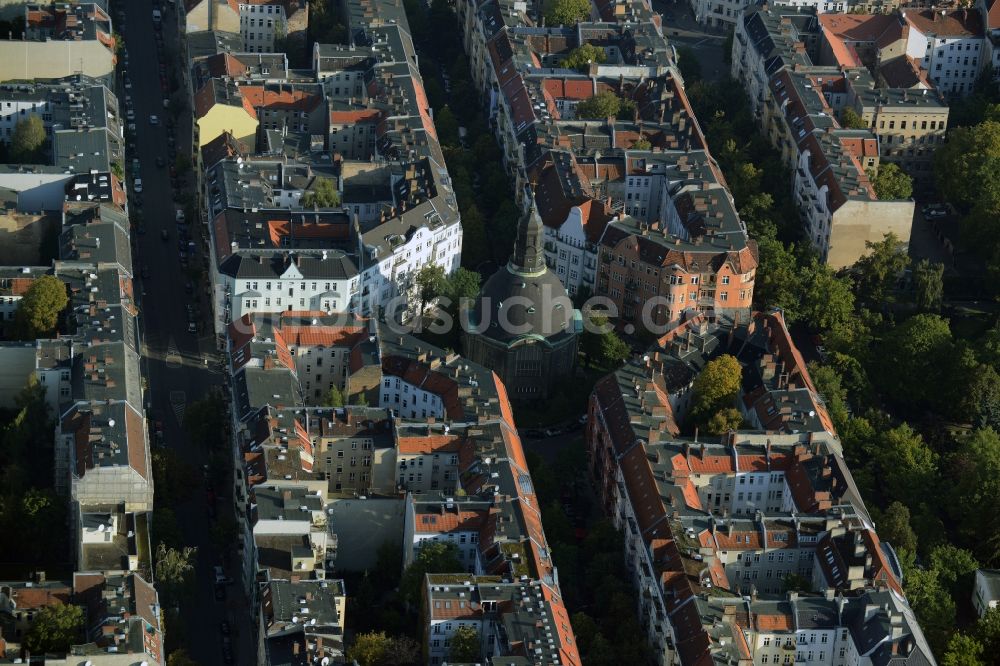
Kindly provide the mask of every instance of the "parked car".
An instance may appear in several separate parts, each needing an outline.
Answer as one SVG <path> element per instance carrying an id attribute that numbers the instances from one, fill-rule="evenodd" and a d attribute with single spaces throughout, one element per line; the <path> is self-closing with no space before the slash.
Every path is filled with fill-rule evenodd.
<path id="1" fill-rule="evenodd" d="M 175 222 L 180 223 L 185 223 L 185 214 L 183 210 L 177 209 L 175 212 Z"/>
<path id="2" fill-rule="evenodd" d="M 144 279 L 149 279 L 150 275 L 150 272 L 148 266 L 144 265 L 143 265 L 141 269 L 141 277 Z"/>
<path id="3" fill-rule="evenodd" d="M 149 118 L 149 123 L 154 126 L 159 124 L 159 120 L 157 116 L 155 115 L 150 115 Z"/>
<path id="4" fill-rule="evenodd" d="M 166 163 L 165 159 L 161 156 L 157 156 L 156 160 L 155 161 L 157 167 L 159 168 L 163 168 L 165 167 Z"/>
<path id="5" fill-rule="evenodd" d="M 133 189 L 135 193 L 141 193 L 143 188 L 142 187 L 142 182 L 141 178 L 136 178 L 133 182 Z"/>
<path id="6" fill-rule="evenodd" d="M 545 435 L 542 431 L 535 429 L 530 429 L 525 432 L 525 436 L 532 439 L 540 439 L 545 437 Z"/>
<path id="7" fill-rule="evenodd" d="M 216 601 L 222 601 L 226 599 L 226 595 L 225 586 L 217 584 L 214 588 L 214 596 Z"/>
<path id="8" fill-rule="evenodd" d="M 160 233 L 161 239 L 162 241 L 166 241 L 169 240 L 169 234 L 167 230 L 166 229 L 162 229 Z"/>
<path id="9" fill-rule="evenodd" d="M 194 290 L 193 284 L 190 280 L 185 283 L 185 293 L 190 294 L 188 295 L 193 294 Z"/>

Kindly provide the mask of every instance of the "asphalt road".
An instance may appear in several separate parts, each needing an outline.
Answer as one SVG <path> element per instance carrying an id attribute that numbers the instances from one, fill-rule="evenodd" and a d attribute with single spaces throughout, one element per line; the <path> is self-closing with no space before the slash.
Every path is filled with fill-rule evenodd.
<path id="1" fill-rule="evenodd" d="M 164 16 L 164 47 L 155 40 L 151 0 L 128 0 L 122 3 L 127 14 L 124 35 L 129 58 L 128 77 L 133 88 L 118 92 L 124 105 L 125 91 L 131 95 L 135 111 L 134 151 L 127 157 L 127 169 L 131 170 L 132 157 L 138 157 L 143 185 L 141 210 L 145 234 L 134 233 L 137 276 L 145 266 L 150 278 L 141 280 L 140 319 L 144 333 L 144 365 L 149 389 L 145 397 L 151 420 L 161 420 L 164 431 L 164 445 L 173 448 L 197 470 L 209 461 L 207 452 L 198 449 L 188 438 L 182 424 L 187 405 L 222 387 L 223 376 L 210 367 L 216 366 L 214 342 L 209 325 L 204 339 L 188 332 L 186 306 L 194 297 L 184 293 L 189 276 L 178 255 L 174 194 L 167 166 L 156 167 L 157 156 L 171 164 L 164 122 L 169 111 L 164 109 L 158 68 L 162 58 L 169 73 L 181 67 L 172 15 Z M 184 609 L 188 654 L 201 664 L 223 664 L 219 624 L 227 618 L 234 630 L 235 662 L 239 665 L 255 661 L 249 627 L 247 605 L 238 585 L 229 585 L 225 602 L 215 601 L 213 567 L 220 563 L 211 543 L 211 525 L 204 488 L 200 488 L 174 509 L 187 544 L 198 548 L 196 599 Z M 217 488 L 219 510 L 233 506 L 227 495 L 229 489 Z M 148 116 L 157 114 L 161 123 L 152 126 Z M 208 318 L 207 305 L 202 297 L 203 317 Z M 169 237 L 165 242 L 161 237 L 161 230 L 166 230 Z M 177 136 L 190 136 L 178 127 Z"/>

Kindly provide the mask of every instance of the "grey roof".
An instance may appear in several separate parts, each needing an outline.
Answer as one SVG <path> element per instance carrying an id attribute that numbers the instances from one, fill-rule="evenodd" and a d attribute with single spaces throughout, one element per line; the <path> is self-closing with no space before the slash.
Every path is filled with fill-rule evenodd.
<path id="1" fill-rule="evenodd" d="M 295 262 L 304 279 L 348 279 L 357 275 L 358 271 L 352 257 L 340 250 L 331 250 L 323 255 L 318 251 L 310 252 L 280 253 L 276 252 L 269 255 L 262 253 L 240 253 L 232 255 L 223 261 L 219 268 L 220 273 L 239 279 L 278 279 L 283 275 L 291 262 Z"/>
<path id="2" fill-rule="evenodd" d="M 185 37 L 188 49 L 188 61 L 192 63 L 199 59 L 225 52 L 241 52 L 243 48 L 243 40 L 241 34 L 210 30 L 187 33 Z"/>
<path id="3" fill-rule="evenodd" d="M 293 373 L 282 366 L 267 369 L 251 367 L 243 369 L 234 379 L 234 399 L 238 413 L 242 418 L 246 418 L 265 405 L 277 407 L 297 405 L 302 402 L 298 383 Z"/>
<path id="4" fill-rule="evenodd" d="M 311 512 L 323 510 L 324 506 L 323 498 L 314 493 L 303 488 L 274 488 L 266 486 L 258 486 L 255 490 L 258 520 L 282 520 L 311 521 Z"/>

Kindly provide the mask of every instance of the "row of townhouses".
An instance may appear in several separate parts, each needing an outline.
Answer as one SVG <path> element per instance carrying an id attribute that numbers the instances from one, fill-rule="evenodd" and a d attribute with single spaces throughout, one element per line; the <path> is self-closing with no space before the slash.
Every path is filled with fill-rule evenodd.
<path id="1" fill-rule="evenodd" d="M 279 663 L 291 651 L 317 659 L 343 657 L 343 606 L 333 614 L 334 601 L 345 595 L 336 572 L 369 569 L 376 558 L 372 532 L 380 532 L 389 543 L 401 543 L 404 565 L 411 564 L 425 543 L 454 543 L 462 569 L 426 578 L 422 616 L 428 664 L 442 664 L 448 660 L 450 637 L 463 626 L 476 628 L 484 660 L 523 657 L 534 663 L 571 665 L 581 663 L 541 523 L 540 511 L 504 385 L 493 371 L 370 320 L 295 311 L 278 315 L 254 314 L 230 324 L 228 338 L 235 440 L 238 457 L 236 503 L 247 592 L 259 617 L 260 663 Z M 280 614 L 273 601 L 275 586 L 283 586 L 293 593 L 307 585 L 330 591 L 312 596 L 312 603 Z M 349 403 L 370 405 L 335 408 L 308 406 L 305 393 L 340 384 Z M 314 625 L 310 620 L 321 605 L 328 618 Z M 395 517 L 382 525 L 383 512 Z"/>
<path id="2" fill-rule="evenodd" d="M 880 540 L 844 460 L 835 428 L 779 313 L 756 313 L 745 325 L 721 325 L 701 317 L 689 319 L 658 340 L 648 351 L 597 383 L 590 399 L 587 440 L 591 472 L 605 509 L 625 536 L 625 553 L 639 596 L 642 623 L 663 664 L 755 663 L 934 664 L 933 656 L 902 591 L 902 568 L 891 545 Z M 740 411 L 746 428 L 716 436 L 682 435 L 695 379 L 707 361 L 724 353 L 734 356 L 742 367 L 742 386 L 732 406 Z"/>
<path id="3" fill-rule="evenodd" d="M 419 269 L 433 263 L 450 273 L 459 266 L 462 238 L 457 204 L 437 138 L 402 8 L 389 2 L 348 3 L 352 46 L 315 44 L 311 70 L 290 70 L 285 55 L 232 50 L 221 32 L 188 33 L 195 145 L 199 147 L 203 214 L 211 230 L 211 259 L 216 332 L 222 337 L 227 325 L 247 313 L 313 310 L 328 314 L 348 311 L 372 317 L 396 312 L 404 319 L 414 314 L 414 277 Z M 321 188 L 335 189 L 337 201 L 303 207 L 302 196 Z M 384 18 L 372 21 L 373 12 Z"/>
<path id="4" fill-rule="evenodd" d="M 130 228 L 124 183 L 120 179 L 126 127 L 117 96 L 112 91 L 115 46 L 110 17 L 100 4 L 52 4 L 21 7 L 26 32 L 23 41 L 0 41 L 0 98 L 0 141 L 9 143 L 17 123 L 35 115 L 43 122 L 47 136 L 46 152 L 31 163 L 0 165 L 0 186 L 4 201 L 0 222 L 0 327 L 8 340 L 19 302 L 39 279 L 56 277 L 67 290 L 68 308 L 60 315 L 57 336 L 33 341 L 0 343 L 3 405 L 12 406 L 20 390 L 33 381 L 40 387 L 54 424 L 54 486 L 69 505 L 68 534 L 73 571 L 69 580 L 50 580 L 40 571 L 29 579 L 0 582 L 0 662 L 37 664 L 42 655 L 29 655 L 21 643 L 41 610 L 70 603 L 84 608 L 84 636 L 64 655 L 45 655 L 44 664 L 110 666 L 165 663 L 158 596 L 152 584 L 149 539 L 153 494 L 153 479 L 141 365 L 140 300 L 135 292 Z"/>
<path id="5" fill-rule="evenodd" d="M 310 70 L 289 68 L 287 56 L 232 37 L 235 12 L 214 1 L 187 4 L 186 31 L 204 219 L 211 232 L 211 259 L 216 325 L 227 351 L 236 464 L 235 479 L 242 575 L 259 638 L 258 663 L 281 664 L 304 658 L 311 663 L 344 659 L 345 591 L 340 572 L 370 570 L 382 542 L 402 545 L 405 567 L 427 542 L 454 543 L 461 570 L 428 578 L 422 597 L 426 663 L 446 663 L 451 636 L 462 627 L 477 628 L 483 661 L 575 665 L 581 662 L 540 520 L 539 508 L 503 382 L 491 370 L 391 329 L 393 302 L 412 295 L 414 274 L 432 262 L 451 273 L 460 263 L 460 220 L 401 4 L 355 0 L 343 4 L 350 44 L 312 46 Z M 314 192 L 335 189 L 338 203 L 307 204 Z M 336 388 L 352 407 L 319 407 Z"/>
<path id="6" fill-rule="evenodd" d="M 627 330 L 647 326 L 661 330 L 681 320 L 683 312 L 702 312 L 737 322 L 749 319 L 758 253 L 737 213 L 725 180 L 708 148 L 677 71 L 673 49 L 663 35 L 661 17 L 641 2 L 595 4 L 590 19 L 573 27 L 541 27 L 523 3 L 489 0 L 480 3 L 458 2 L 457 9 L 474 82 L 487 109 L 522 207 L 536 207 L 545 225 L 546 262 L 573 296 L 600 295 L 615 303 L 618 324 Z M 580 118 L 576 112 L 579 104 L 599 94 L 618 96 L 625 111 L 608 118 Z M 559 64 L 577 47 L 587 44 L 602 50 L 605 59 L 577 70 Z"/>
<path id="7" fill-rule="evenodd" d="M 907 243 L 915 210 L 912 200 L 879 199 L 869 174 L 883 163 L 896 163 L 918 182 L 927 183 L 933 175 L 931 155 L 944 139 L 949 109 L 934 82 L 916 60 L 903 53 L 904 41 L 892 36 L 907 32 L 901 16 L 816 14 L 811 11 L 762 5 L 748 9 L 737 26 L 733 46 L 732 76 L 745 85 L 757 121 L 792 173 L 791 186 L 806 236 L 825 263 L 837 268 L 851 265 L 866 252 L 866 241 L 877 241 L 890 231 Z M 843 127 L 840 120 L 849 108 L 861 118 L 861 127 Z M 893 45 L 879 52 L 874 44 L 882 40 Z"/>

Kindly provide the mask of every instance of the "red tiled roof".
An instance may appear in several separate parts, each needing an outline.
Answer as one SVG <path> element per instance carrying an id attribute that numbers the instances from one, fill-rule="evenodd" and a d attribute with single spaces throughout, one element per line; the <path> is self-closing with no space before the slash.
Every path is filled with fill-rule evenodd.
<path id="1" fill-rule="evenodd" d="M 292 89 L 287 90 L 282 87 L 276 90 L 264 86 L 250 85 L 243 85 L 238 87 L 244 100 L 252 109 L 263 108 L 302 111 L 312 111 L 323 101 L 320 97 L 304 90 Z"/>
<path id="2" fill-rule="evenodd" d="M 397 450 L 399 454 L 417 455 L 422 454 L 442 453 L 446 452 L 451 453 L 457 452 L 461 449 L 463 440 L 455 435 L 430 435 L 417 437 L 398 437 L 397 442 Z"/>
<path id="3" fill-rule="evenodd" d="M 920 11 L 906 11 L 904 16 L 908 23 L 923 34 L 932 34 L 940 36 L 959 37 L 982 36 L 983 32 L 982 20 L 979 11 L 974 9 L 940 10 L 929 9 Z"/>
<path id="4" fill-rule="evenodd" d="M 442 512 L 434 512 L 416 513 L 414 530 L 418 533 L 445 533 L 463 531 L 478 531 L 487 514 L 483 511 L 451 511 L 446 509 Z"/>

